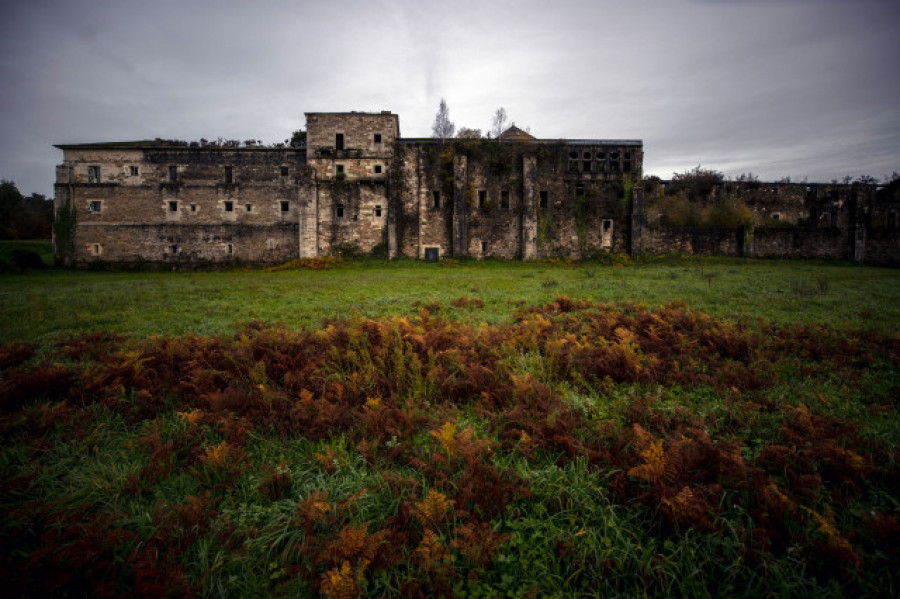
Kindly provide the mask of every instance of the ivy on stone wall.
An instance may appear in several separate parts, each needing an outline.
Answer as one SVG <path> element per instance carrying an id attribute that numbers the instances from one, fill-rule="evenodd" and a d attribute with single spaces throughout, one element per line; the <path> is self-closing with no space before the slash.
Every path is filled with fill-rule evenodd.
<path id="1" fill-rule="evenodd" d="M 75 205 L 72 201 L 67 198 L 60 202 L 57 208 L 53 224 L 53 231 L 55 243 L 54 250 L 56 263 L 63 266 L 73 266 L 75 255 L 75 234 L 77 217 Z"/>

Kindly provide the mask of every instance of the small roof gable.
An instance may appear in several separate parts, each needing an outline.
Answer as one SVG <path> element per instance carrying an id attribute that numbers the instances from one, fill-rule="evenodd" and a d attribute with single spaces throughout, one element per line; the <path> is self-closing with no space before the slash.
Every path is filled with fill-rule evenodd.
<path id="1" fill-rule="evenodd" d="M 536 138 L 528 133 L 522 130 L 513 124 L 513 125 L 499 135 L 499 140 L 520 141 L 536 141 Z"/>

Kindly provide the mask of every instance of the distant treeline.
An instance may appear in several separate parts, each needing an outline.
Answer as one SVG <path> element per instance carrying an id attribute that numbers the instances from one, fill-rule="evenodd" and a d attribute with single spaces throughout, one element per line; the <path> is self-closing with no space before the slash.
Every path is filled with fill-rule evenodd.
<path id="1" fill-rule="evenodd" d="M 27 197 L 22 195 L 13 182 L 2 180 L 0 184 L 0 239 L 7 240 L 47 239 L 51 237 L 51 229 L 53 218 L 53 201 L 40 194 L 34 193 Z"/>

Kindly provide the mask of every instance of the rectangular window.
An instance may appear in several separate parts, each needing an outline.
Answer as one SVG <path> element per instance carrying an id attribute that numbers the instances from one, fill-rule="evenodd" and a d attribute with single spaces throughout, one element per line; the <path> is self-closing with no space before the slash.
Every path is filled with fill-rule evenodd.
<path id="1" fill-rule="evenodd" d="M 377 144 L 381 144 L 382 142 L 382 135 L 379 133 L 375 133 L 374 136 L 374 143 Z"/>
<path id="2" fill-rule="evenodd" d="M 178 246 L 176 245 L 170 245 L 169 247 L 170 253 L 175 254 L 178 252 Z"/>
<path id="3" fill-rule="evenodd" d="M 433 191 L 433 204 L 432 204 L 434 209 L 440 209 L 441 202 L 440 199 L 440 191 Z"/>
<path id="4" fill-rule="evenodd" d="M 505 210 L 509 210 L 509 200 L 510 194 L 508 190 L 502 190 L 501 193 L 501 209 Z"/>
<path id="5" fill-rule="evenodd" d="M 190 207 L 190 211 L 192 212 L 196 212 L 197 210 L 197 205 L 195 204 L 191 204 Z"/>
<path id="6" fill-rule="evenodd" d="M 582 168 L 583 172 L 591 172 L 591 161 L 589 160 L 585 160 L 584 162 L 583 160 Z"/>
<path id="7" fill-rule="evenodd" d="M 376 205 L 375 208 L 375 216 L 379 218 L 382 216 L 382 209 L 380 205 Z"/>
<path id="8" fill-rule="evenodd" d="M 233 212 L 234 206 L 233 201 L 225 201 L 224 204 L 224 208 L 225 212 Z"/>
<path id="9" fill-rule="evenodd" d="M 346 173 L 345 174 L 345 169 L 344 165 L 338 164 L 339 165 L 335 165 L 335 173 L 337 178 L 344 178 Z"/>
<path id="10" fill-rule="evenodd" d="M 252 212 L 252 204 L 246 204 L 245 207 L 246 211 L 248 212 Z"/>
<path id="11" fill-rule="evenodd" d="M 578 161 L 576 160 L 569 160 L 568 168 L 569 172 L 578 172 Z"/>
<path id="12" fill-rule="evenodd" d="M 233 166 L 224 166 L 224 183 L 229 185 L 233 183 Z"/>
<path id="13" fill-rule="evenodd" d="M 102 249 L 100 244 L 92 244 L 92 255 L 97 256 L 101 254 Z"/>
<path id="14" fill-rule="evenodd" d="M 138 166 L 129 166 L 129 175 L 133 177 L 135 177 L 139 175 L 139 170 Z"/>
<path id="15" fill-rule="evenodd" d="M 95 184 L 100 183 L 100 165 L 87 166 L 88 183 Z"/>
<path id="16" fill-rule="evenodd" d="M 335 149 L 338 150 L 343 150 L 344 148 L 344 134 L 340 133 L 337 133 L 335 137 Z"/>
<path id="17" fill-rule="evenodd" d="M 340 219 L 344 217 L 344 205 L 342 204 L 337 204 L 336 207 L 336 217 Z"/>
<path id="18" fill-rule="evenodd" d="M 547 208 L 548 206 L 548 192 L 546 191 L 540 191 L 539 198 L 539 207 L 542 208 Z"/>
<path id="19" fill-rule="evenodd" d="M 377 174 L 381 174 L 382 172 L 382 165 L 375 165 L 374 168 L 374 173 Z"/>
<path id="20" fill-rule="evenodd" d="M 288 201 L 281 201 L 280 204 L 280 208 L 282 213 L 285 213 L 289 211 L 290 207 L 290 202 Z"/>
<path id="21" fill-rule="evenodd" d="M 631 162 L 626 161 L 626 162 L 623 163 L 623 171 L 626 172 L 630 172 L 631 170 Z"/>
<path id="22" fill-rule="evenodd" d="M 481 253 L 484 254 L 487 252 L 487 242 L 482 241 L 481 244 Z"/>
<path id="23" fill-rule="evenodd" d="M 170 165 L 168 168 L 168 177 L 170 182 L 176 182 L 177 180 L 177 166 L 175 165 Z"/>
<path id="24" fill-rule="evenodd" d="M 233 255 L 233 244 L 229 243 L 227 246 L 226 250 L 228 255 Z"/>
<path id="25" fill-rule="evenodd" d="M 87 208 L 88 212 L 101 213 L 102 205 L 101 201 L 89 201 L 87 204 Z"/>
<path id="26" fill-rule="evenodd" d="M 478 195 L 478 206 L 479 210 L 484 210 L 486 207 L 486 190 L 479 190 Z"/>
<path id="27" fill-rule="evenodd" d="M 178 208 L 178 202 L 176 201 L 168 201 L 168 211 L 171 212 L 177 212 Z"/>
<path id="28" fill-rule="evenodd" d="M 585 193 L 585 191 L 584 187 L 576 187 L 575 192 L 576 196 L 579 197 L 584 197 Z"/>
<path id="29" fill-rule="evenodd" d="M 289 168 L 286 166 L 281 166 L 280 169 L 280 176 L 285 177 L 289 176 Z"/>
<path id="30" fill-rule="evenodd" d="M 428 261 L 435 262 L 439 260 L 439 247 L 425 247 L 424 252 L 425 260 Z"/>

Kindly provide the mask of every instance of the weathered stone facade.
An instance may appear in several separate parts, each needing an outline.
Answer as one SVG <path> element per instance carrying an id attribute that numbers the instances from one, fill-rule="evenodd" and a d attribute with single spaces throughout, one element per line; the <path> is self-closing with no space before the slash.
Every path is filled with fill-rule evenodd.
<path id="1" fill-rule="evenodd" d="M 233 145 L 159 142 L 63 145 L 64 162 L 57 167 L 56 206 L 74 208 L 74 221 L 64 243 L 57 239 L 57 253 L 66 263 L 83 266 L 93 263 L 146 263 L 179 267 L 240 263 L 277 263 L 291 259 L 353 252 L 424 259 L 451 257 L 533 259 L 556 257 L 583 258 L 605 252 L 640 254 L 677 251 L 755 256 L 810 256 L 898 263 L 897 198 L 882 199 L 874 186 L 724 183 L 690 199 L 694 204 L 712 203 L 725 196 L 751 209 L 754 222 L 739 229 L 664 226 L 659 202 L 675 191 L 666 181 L 642 181 L 643 147 L 640 140 L 538 140 L 517 129 L 497 140 L 475 139 L 440 140 L 400 138 L 399 117 L 392 113 L 308 113 L 305 148 L 237 147 Z"/>

